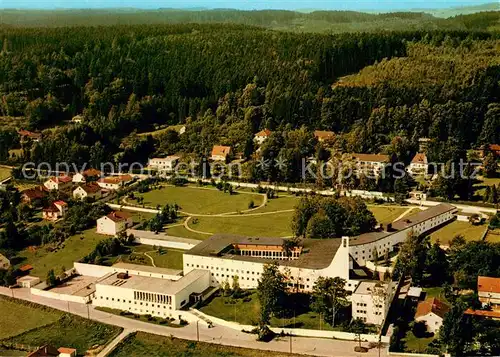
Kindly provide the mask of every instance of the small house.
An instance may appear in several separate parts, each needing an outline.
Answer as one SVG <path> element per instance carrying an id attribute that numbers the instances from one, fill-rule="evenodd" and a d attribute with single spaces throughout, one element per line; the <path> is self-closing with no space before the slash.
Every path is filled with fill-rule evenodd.
<path id="1" fill-rule="evenodd" d="M 255 142 L 259 145 L 260 145 L 271 135 L 271 131 L 269 129 L 265 129 L 255 134 L 254 138 L 254 142 Z"/>
<path id="2" fill-rule="evenodd" d="M 55 221 L 59 219 L 59 218 L 63 218 L 66 214 L 68 207 L 67 203 L 61 200 L 53 202 L 49 207 L 44 208 L 42 212 L 43 218 L 43 219 L 51 221 Z"/>
<path id="3" fill-rule="evenodd" d="M 22 202 L 28 205 L 33 206 L 37 206 L 41 205 L 43 198 L 45 198 L 48 194 L 47 190 L 44 185 L 28 189 L 21 192 L 21 198 Z"/>
<path id="4" fill-rule="evenodd" d="M 83 183 L 92 181 L 96 181 L 100 178 L 102 174 L 101 171 L 94 169 L 89 169 L 82 171 L 84 172 L 79 172 L 74 175 L 72 179 L 73 183 Z"/>
<path id="5" fill-rule="evenodd" d="M 429 166 L 427 157 L 425 153 L 417 153 L 413 158 L 409 166 L 409 172 L 414 175 L 427 175 Z"/>
<path id="6" fill-rule="evenodd" d="M 73 190 L 73 198 L 77 199 L 78 200 L 83 200 L 87 198 L 94 200 L 99 200 L 102 196 L 102 190 L 103 190 L 98 184 L 94 182 L 90 182 L 79 186 Z"/>
<path id="7" fill-rule="evenodd" d="M 49 178 L 48 180 L 44 182 L 44 186 L 49 190 L 64 190 L 72 186 L 72 178 L 69 176 L 64 175 L 62 176 L 58 176 Z"/>
<path id="8" fill-rule="evenodd" d="M 327 131 L 317 130 L 313 132 L 315 137 L 319 142 L 321 142 L 332 139 L 335 137 L 335 133 L 332 131 Z"/>
<path id="9" fill-rule="evenodd" d="M 211 159 L 214 161 L 222 161 L 226 162 L 229 158 L 231 154 L 231 147 L 228 146 L 214 145 L 211 154 Z"/>
<path id="10" fill-rule="evenodd" d="M 102 217 L 97 220 L 97 233 L 107 235 L 115 236 L 119 233 L 124 231 L 133 225 L 133 221 L 131 216 L 127 213 L 122 211 L 113 211 L 107 215 Z"/>
<path id="11" fill-rule="evenodd" d="M 432 333 L 436 333 L 442 325 L 445 314 L 450 310 L 450 307 L 446 304 L 435 298 L 428 298 L 424 301 L 420 302 L 417 306 L 415 317 L 415 321 L 419 322 L 424 321 L 427 327 L 427 331 Z"/>
<path id="12" fill-rule="evenodd" d="M 131 175 L 119 175 L 117 176 L 113 176 L 102 178 L 97 181 L 97 184 L 102 188 L 112 190 L 117 190 L 132 181 L 133 179 Z"/>

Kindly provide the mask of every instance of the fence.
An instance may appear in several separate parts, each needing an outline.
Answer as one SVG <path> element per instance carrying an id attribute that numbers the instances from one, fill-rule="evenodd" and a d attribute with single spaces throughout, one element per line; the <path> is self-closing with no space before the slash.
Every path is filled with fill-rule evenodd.
<path id="1" fill-rule="evenodd" d="M 85 304 L 90 301 L 90 296 L 78 296 L 66 294 L 62 294 L 53 292 L 47 290 L 43 290 L 35 288 L 31 288 L 30 291 L 32 295 L 40 296 L 48 298 L 53 299 L 72 302 Z"/>

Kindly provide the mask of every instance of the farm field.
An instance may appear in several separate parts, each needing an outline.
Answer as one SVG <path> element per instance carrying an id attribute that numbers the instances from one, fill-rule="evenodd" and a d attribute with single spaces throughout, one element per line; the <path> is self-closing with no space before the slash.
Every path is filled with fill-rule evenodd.
<path id="1" fill-rule="evenodd" d="M 474 226 L 468 222 L 458 221 L 454 221 L 448 224 L 434 232 L 430 235 L 432 243 L 439 240 L 440 244 L 446 245 L 457 235 L 463 235 L 467 241 L 473 241 L 481 239 L 482 235 L 486 229 L 486 225 L 482 225 Z"/>
<path id="2" fill-rule="evenodd" d="M 284 237 L 292 235 L 291 226 L 291 220 L 294 212 L 279 213 L 259 215 L 243 215 L 227 217 L 197 217 L 189 222 L 189 227 L 195 230 L 210 233 L 228 233 L 253 236 Z"/>
<path id="3" fill-rule="evenodd" d="M 256 194 L 252 193 L 236 192 L 232 195 L 210 188 L 199 188 L 190 186 L 186 187 L 181 187 L 167 186 L 159 190 L 155 190 L 142 194 L 146 206 L 156 207 L 157 205 L 174 204 L 178 204 L 181 211 L 193 214 L 217 214 L 241 211 L 248 209 L 249 202 L 253 201 L 256 207 L 263 203 L 263 195 Z"/>
<path id="4" fill-rule="evenodd" d="M 196 342 L 173 338 L 149 334 L 141 332 L 138 332 L 129 336 L 121 343 L 117 347 L 108 357 L 140 357 L 144 356 L 153 357 L 178 357 L 182 356 L 199 357 L 259 357 L 263 355 L 263 351 L 207 343 L 205 342 Z M 265 351 L 266 357 L 298 357 L 299 355 L 280 352 Z"/>
<path id="5" fill-rule="evenodd" d="M 0 324 L 0 342 L 7 344 L 20 344 L 34 348 L 47 344 L 59 347 L 63 346 L 76 348 L 79 356 L 83 354 L 94 346 L 102 346 L 106 344 L 120 332 L 121 328 L 87 320 L 77 316 L 69 315 L 53 309 L 8 298 L 0 297 L 0 310 L 2 318 L 2 324 Z"/>
<path id="6" fill-rule="evenodd" d="M 106 236 L 95 233 L 95 228 L 91 228 L 79 234 L 73 236 L 67 239 L 58 250 L 51 252 L 47 251 L 44 247 L 39 247 L 34 251 L 27 249 L 20 252 L 15 259 L 20 261 L 16 263 L 18 267 L 25 264 L 33 265 L 33 269 L 29 274 L 45 279 L 48 271 L 53 268 L 58 273 L 63 265 L 67 269 L 73 266 L 74 262 L 82 258 L 91 252 L 99 241 L 109 238 Z"/>

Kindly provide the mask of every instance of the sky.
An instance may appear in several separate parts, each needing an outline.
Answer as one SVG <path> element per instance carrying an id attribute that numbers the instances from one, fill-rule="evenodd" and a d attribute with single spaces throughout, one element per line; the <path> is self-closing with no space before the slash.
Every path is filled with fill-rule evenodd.
<path id="1" fill-rule="evenodd" d="M 289 10 L 298 9 L 352 10 L 377 10 L 382 11 L 427 8 L 446 8 L 460 6 L 478 5 L 498 0 L 372 0 L 257 0 L 143 0 L 0 0 L 0 8 L 29 9 L 82 8 L 137 8 L 146 9 L 169 8 L 231 8 L 247 10 L 256 9 L 285 9 Z"/>

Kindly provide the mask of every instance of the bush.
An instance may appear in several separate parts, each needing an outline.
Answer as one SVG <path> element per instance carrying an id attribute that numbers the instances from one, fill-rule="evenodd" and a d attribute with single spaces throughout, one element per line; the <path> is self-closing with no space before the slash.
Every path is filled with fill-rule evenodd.
<path id="1" fill-rule="evenodd" d="M 255 206 L 255 204 L 253 200 L 251 200 L 248 205 L 248 209 L 253 209 Z"/>

